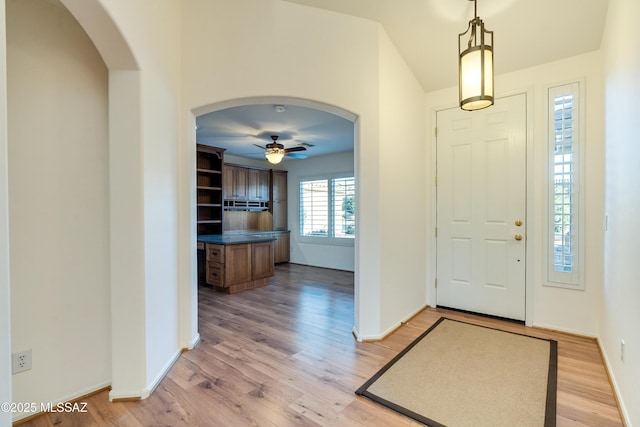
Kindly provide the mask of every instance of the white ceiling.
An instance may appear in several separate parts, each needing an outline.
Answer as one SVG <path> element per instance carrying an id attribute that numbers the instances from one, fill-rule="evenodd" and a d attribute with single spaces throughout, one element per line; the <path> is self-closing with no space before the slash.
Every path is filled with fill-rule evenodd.
<path id="1" fill-rule="evenodd" d="M 477 0 L 478 15 L 484 22 L 487 29 L 494 32 L 495 71 L 497 75 L 577 55 L 599 49 L 609 0 Z M 284 0 L 290 2 L 352 15 L 379 22 L 403 57 L 426 92 L 457 85 L 457 46 L 458 34 L 466 31 L 469 20 L 473 18 L 473 2 L 468 0 Z M 227 153 L 247 157 L 264 158 L 254 143 L 263 145 L 271 141 L 269 136 L 273 133 L 280 135 L 279 141 L 287 147 L 303 142 L 315 144 L 305 152 L 308 157 L 353 149 L 353 131 L 351 122 L 333 115 L 304 107 L 285 106 L 287 110 L 282 113 L 276 113 L 272 105 L 252 105 L 219 111 L 198 117 L 198 142 L 227 148 Z"/>
<path id="2" fill-rule="evenodd" d="M 345 118 L 309 107 L 277 104 L 257 104 L 229 108 L 196 117 L 197 129 L 197 142 L 227 149 L 226 154 L 249 158 L 264 160 L 264 151 L 254 144 L 262 146 L 272 142 L 271 135 L 278 135 L 278 142 L 289 148 L 302 145 L 307 147 L 306 151 L 300 153 L 309 157 L 353 150 L 353 123 Z M 285 111 L 280 112 L 276 111 L 275 105 L 284 107 Z M 290 161 L 294 158 L 286 157 L 284 161 Z"/>

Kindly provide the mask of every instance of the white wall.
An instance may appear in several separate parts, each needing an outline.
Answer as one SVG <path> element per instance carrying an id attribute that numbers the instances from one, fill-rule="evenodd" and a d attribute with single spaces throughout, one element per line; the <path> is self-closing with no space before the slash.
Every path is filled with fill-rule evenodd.
<path id="1" fill-rule="evenodd" d="M 11 1 L 7 2 L 8 134 L 12 348 L 14 352 L 32 349 L 33 369 L 13 376 L 13 402 L 48 402 L 72 398 L 108 385 L 111 379 L 110 346 L 108 155 L 107 108 L 107 69 L 90 40 L 66 9 L 49 1 Z"/>
<path id="2" fill-rule="evenodd" d="M 519 92 L 526 92 L 528 99 L 529 138 L 527 160 L 529 180 L 528 191 L 527 265 L 529 284 L 527 298 L 528 307 L 527 322 L 537 326 L 592 336 L 598 335 L 600 300 L 602 285 L 603 265 L 602 261 L 604 188 L 603 101 L 601 59 L 599 51 L 511 73 L 496 76 L 497 97 Z M 546 91 L 548 86 L 570 82 L 583 78 L 586 85 L 585 162 L 586 180 L 583 192 L 586 198 L 586 255 L 585 290 L 574 290 L 546 286 L 543 271 L 544 204 L 547 178 L 545 162 L 546 150 Z M 434 117 L 433 111 L 457 106 L 457 87 L 445 90 L 427 94 L 427 104 L 430 123 Z M 435 305 L 435 289 L 430 285 L 429 300 Z M 430 261 L 429 271 L 435 272 L 435 266 Z M 429 176 L 432 183 L 433 173 L 430 169 Z M 431 122 L 430 129 L 436 126 Z M 432 237 L 430 245 L 434 246 Z"/>
<path id="3" fill-rule="evenodd" d="M 94 241 L 92 233 L 107 232 L 106 257 L 106 273 L 93 268 L 92 275 L 82 274 L 84 278 L 99 274 L 98 283 L 111 279 L 106 295 L 91 294 L 102 303 L 112 300 L 111 309 L 104 314 L 85 299 L 73 310 L 61 311 L 68 322 L 87 327 L 92 324 L 76 313 L 81 308 L 105 320 L 111 333 L 111 358 L 104 356 L 110 350 L 92 346 L 111 362 L 112 397 L 146 397 L 179 354 L 181 346 L 191 344 L 188 339 L 182 341 L 179 336 L 180 299 L 178 281 L 178 156 L 177 147 L 179 123 L 180 77 L 180 5 L 178 1 L 157 2 L 150 0 L 139 0 L 122 3 L 103 3 L 99 0 L 62 0 L 89 33 L 109 67 L 108 86 L 108 122 L 109 148 L 103 160 L 108 157 L 106 192 L 109 202 L 103 211 L 108 213 L 106 227 L 96 226 L 82 237 Z M 75 395 L 94 390 L 95 386 L 87 390 L 69 381 L 50 377 L 40 392 L 51 392 L 58 398 L 67 398 L 63 391 L 70 387 Z M 74 90 L 60 93 L 61 100 L 47 110 L 65 112 L 58 105 L 70 104 L 86 93 Z M 75 75 L 66 68 L 73 68 L 75 57 L 66 53 L 57 57 L 57 63 L 66 75 Z M 84 269 L 57 263 L 59 276 L 72 276 Z M 69 328 L 57 319 L 50 319 L 49 327 L 68 332 Z M 44 79 L 37 88 L 51 90 L 58 81 Z M 76 186 L 75 200 L 59 200 L 69 207 L 81 200 Z M 78 123 L 74 113 L 74 125 L 84 132 L 91 131 L 91 126 Z M 86 244 L 82 248 L 87 257 L 96 253 L 93 246 Z M 66 142 L 72 130 L 59 129 Z M 49 134 L 40 140 L 52 141 L 50 125 Z M 47 67 L 31 67 L 29 73 Z M 42 9 L 39 4 L 31 3 L 38 12 Z M 86 263 L 81 267 L 91 269 L 93 265 Z M 66 168 L 65 173 L 71 174 L 74 168 Z M 85 179 L 85 186 L 91 186 L 91 180 Z M 55 7 L 55 3 L 49 1 L 47 7 Z M 11 200 L 11 209 L 19 206 Z M 65 161 L 73 163 L 73 155 Z M 12 246 L 11 250 L 27 250 Z M 99 330 L 91 336 L 102 335 Z M 36 44 L 37 50 L 45 44 Z M 82 149 L 90 145 L 85 141 Z M 97 196 L 95 191 L 87 197 Z"/>
<path id="4" fill-rule="evenodd" d="M 145 234 L 146 305 L 147 381 L 148 387 L 155 387 L 180 352 L 178 305 L 179 294 L 178 283 L 178 165 L 176 161 L 178 155 L 180 88 L 180 22 L 177 18 L 180 13 L 179 2 L 168 2 L 162 7 L 156 7 L 157 2 L 151 1 L 145 7 L 143 19 L 148 20 L 147 35 L 134 43 L 143 68 L 145 82 L 142 94 L 144 133 L 144 190 Z"/>
<path id="5" fill-rule="evenodd" d="M 424 260 L 426 256 L 424 240 L 407 240 L 409 230 L 418 235 L 424 232 L 425 191 L 422 168 L 413 160 L 405 170 L 404 154 L 399 156 L 391 147 L 395 144 L 414 152 L 422 159 L 424 120 L 422 113 L 422 91 L 379 24 L 349 16 L 275 0 L 205 1 L 183 1 L 183 97 L 185 108 L 199 114 L 214 110 L 229 100 L 261 96 L 286 96 L 316 101 L 357 115 L 354 163 L 359 195 L 356 206 L 358 229 L 355 254 L 356 283 L 355 298 L 355 329 L 361 338 L 376 338 L 399 323 L 425 302 Z M 412 178 L 405 188 L 418 200 L 414 211 L 400 219 L 396 186 L 383 186 L 382 176 Z M 183 158 L 191 158 L 192 142 L 186 141 Z M 194 246 L 193 228 L 184 227 L 191 232 L 191 241 L 183 243 L 185 251 Z M 390 253 L 401 243 L 405 251 Z M 185 213 L 184 217 L 194 217 L 193 212 Z M 400 221 L 402 234 L 396 234 Z M 382 112 L 389 116 L 381 121 Z M 387 257 L 382 256 L 383 247 L 387 252 Z M 398 142 L 398 134 L 406 139 Z"/>
<path id="6" fill-rule="evenodd" d="M 5 4 L 4 0 L 0 0 L 0 402 L 10 402 L 12 398 L 11 357 L 11 341 L 9 271 L 9 239 L 8 216 L 8 170 L 7 147 L 6 62 L 6 47 Z M 9 426 L 11 423 L 12 413 L 0 411 L 0 426 Z"/>
<path id="7" fill-rule="evenodd" d="M 606 155 L 606 198 L 605 211 L 608 216 L 608 230 L 605 234 L 604 273 L 604 286 L 602 292 L 600 339 L 621 403 L 628 426 L 640 425 L 640 323 L 638 273 L 638 261 L 640 253 L 640 216 L 640 171 L 639 164 L 640 154 L 637 100 L 640 96 L 640 53 L 635 42 L 637 31 L 637 18 L 640 14 L 640 3 L 635 0 L 610 0 L 602 46 L 605 89 L 606 129 L 605 137 Z M 621 340 L 626 341 L 625 360 L 621 360 Z"/>
<path id="8" fill-rule="evenodd" d="M 310 178 L 327 176 L 337 174 L 344 174 L 348 175 L 354 173 L 354 152 L 345 152 L 336 154 L 309 158 L 304 160 L 292 160 L 283 162 L 288 174 L 288 220 L 291 233 L 291 262 L 306 265 L 350 271 L 354 271 L 355 263 L 355 253 L 353 241 L 342 244 L 323 244 L 313 243 L 300 238 L 299 225 L 299 183 L 302 178 Z"/>
<path id="9" fill-rule="evenodd" d="M 427 152 L 426 125 L 424 110 L 424 92 L 412 73 L 395 48 L 385 32 L 381 32 L 379 37 L 380 49 L 380 160 L 380 221 L 383 225 L 381 235 L 381 291 L 381 330 L 386 334 L 426 305 L 426 280 L 427 239 L 425 218 L 427 214 L 426 167 Z"/>
<path id="10" fill-rule="evenodd" d="M 374 335 L 379 333 L 380 264 L 379 179 L 378 84 L 378 41 L 379 25 L 365 20 L 275 0 L 203 1 L 190 0 L 182 2 L 183 33 L 183 99 L 185 111 L 193 111 L 196 115 L 215 110 L 217 104 L 240 98 L 263 96 L 285 96 L 310 100 L 334 106 L 358 115 L 359 137 L 355 144 L 359 159 L 356 163 L 356 172 L 360 178 L 359 191 L 366 196 L 360 198 L 358 210 L 368 214 L 359 218 L 360 236 L 359 262 L 365 267 L 355 279 L 364 285 L 363 293 L 356 292 L 356 306 L 368 307 L 368 311 L 356 314 L 356 329 Z M 181 158 L 191 160 L 195 139 L 193 129 L 187 124 L 190 139 L 183 141 Z M 187 251 L 195 246 L 195 229 L 183 223 L 181 230 L 190 237 L 181 247 Z M 191 203 L 183 203 L 182 218 L 196 218 L 191 207 L 195 195 L 191 194 Z M 193 162 L 184 164 L 186 179 L 193 180 Z"/>
<path id="11" fill-rule="evenodd" d="M 111 140 L 111 175 L 118 175 L 111 183 L 111 199 L 118 202 L 117 210 L 112 210 L 112 237 L 112 250 L 130 252 L 125 243 L 129 239 L 132 258 L 119 257 L 116 271 L 123 281 L 112 282 L 114 330 L 113 381 L 112 398 L 133 397 L 146 397 L 179 355 L 181 347 L 192 345 L 181 334 L 179 315 L 182 301 L 179 291 L 178 202 L 178 158 L 180 87 L 181 66 L 180 57 L 180 2 L 176 0 L 161 2 L 150 0 L 137 0 L 125 2 L 100 2 L 123 36 L 125 46 L 130 48 L 139 71 L 119 71 L 120 61 L 110 62 L 110 103 L 132 113 L 125 116 L 121 111 L 111 109 L 110 133 L 122 132 L 121 138 Z M 127 147 L 122 141 L 131 143 L 130 156 L 126 156 Z M 87 18 L 86 24 L 96 29 L 96 23 Z M 88 32 L 98 39 L 89 27 Z M 127 346 L 134 342 L 134 350 Z M 125 328 L 128 321 L 132 327 Z"/>

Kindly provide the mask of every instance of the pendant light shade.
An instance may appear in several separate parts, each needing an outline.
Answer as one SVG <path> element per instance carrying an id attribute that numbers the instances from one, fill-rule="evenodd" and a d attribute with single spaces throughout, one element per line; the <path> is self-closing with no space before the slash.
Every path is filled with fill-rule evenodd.
<path id="1" fill-rule="evenodd" d="M 476 0 L 472 0 L 474 4 L 474 17 L 469 23 L 468 29 L 458 37 L 459 62 L 459 91 L 460 107 L 464 110 L 478 110 L 494 104 L 493 32 L 485 29 L 483 21 L 477 15 L 477 7 Z"/>

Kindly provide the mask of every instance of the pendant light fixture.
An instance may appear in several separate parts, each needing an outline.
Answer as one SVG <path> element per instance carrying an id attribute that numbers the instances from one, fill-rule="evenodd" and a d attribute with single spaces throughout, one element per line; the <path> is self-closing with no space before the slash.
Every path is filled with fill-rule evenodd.
<path id="1" fill-rule="evenodd" d="M 469 25 L 466 31 L 458 35 L 459 65 L 459 92 L 460 108 L 464 110 L 476 110 L 488 107 L 494 104 L 493 31 L 486 30 L 483 21 L 477 16 L 477 0 L 469 0 L 474 2 L 474 18 L 469 21 Z"/>

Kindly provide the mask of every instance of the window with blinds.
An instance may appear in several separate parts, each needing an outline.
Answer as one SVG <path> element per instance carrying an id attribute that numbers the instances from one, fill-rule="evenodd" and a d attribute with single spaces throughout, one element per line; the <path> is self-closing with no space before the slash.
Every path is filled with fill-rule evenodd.
<path id="1" fill-rule="evenodd" d="M 579 261 L 580 249 L 579 245 L 580 215 L 578 168 L 580 140 L 579 125 L 579 87 L 578 83 L 549 88 L 549 166 L 550 175 L 548 191 L 549 196 L 548 281 L 554 284 L 580 286 Z"/>
<path id="2" fill-rule="evenodd" d="M 333 220 L 333 236 L 339 238 L 355 238 L 355 181 L 354 177 L 340 178 L 332 179 Z"/>
<path id="3" fill-rule="evenodd" d="M 310 237 L 344 239 L 353 239 L 355 235 L 355 177 L 326 177 L 328 178 L 300 180 L 299 210 L 300 220 L 300 237 Z"/>
<path id="4" fill-rule="evenodd" d="M 329 225 L 329 187 L 327 178 L 318 180 L 304 181 L 300 182 L 300 236 L 307 236 L 328 237 Z"/>

